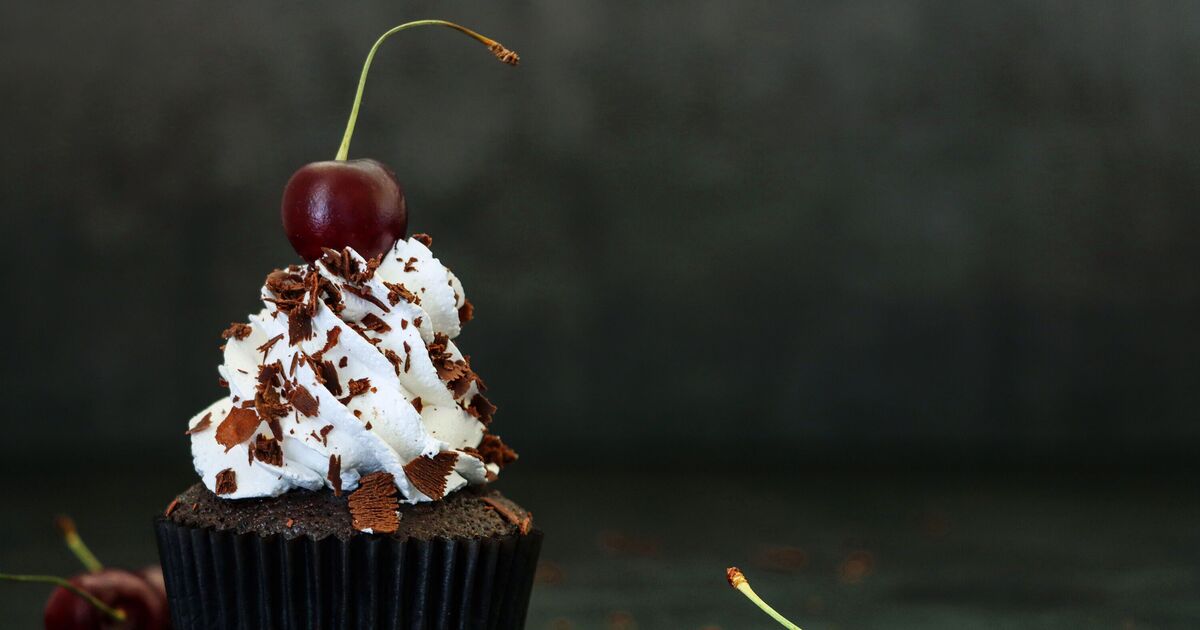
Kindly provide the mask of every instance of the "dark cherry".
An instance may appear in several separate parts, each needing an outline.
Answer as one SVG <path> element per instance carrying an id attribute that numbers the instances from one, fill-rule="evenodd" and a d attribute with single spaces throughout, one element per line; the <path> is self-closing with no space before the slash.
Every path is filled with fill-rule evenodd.
<path id="1" fill-rule="evenodd" d="M 141 576 L 128 571 L 117 569 L 104 569 L 95 573 L 85 573 L 69 578 L 71 583 L 89 593 L 111 607 L 122 610 L 126 615 L 125 622 L 117 622 L 98 610 L 84 599 L 62 587 L 56 588 L 47 602 L 44 614 L 44 622 L 46 630 L 120 629 L 125 630 L 166 630 L 170 628 L 166 601 L 163 593 Z"/>
<path id="2" fill-rule="evenodd" d="M 407 228 L 407 211 L 403 192 L 392 171 L 378 161 L 365 159 L 314 162 L 301 167 L 291 177 L 284 190 L 281 211 L 283 226 L 290 242 L 299 255 L 310 263 L 321 257 L 323 248 L 341 249 L 349 246 L 368 259 L 387 252 L 396 241 L 405 237 Z"/>

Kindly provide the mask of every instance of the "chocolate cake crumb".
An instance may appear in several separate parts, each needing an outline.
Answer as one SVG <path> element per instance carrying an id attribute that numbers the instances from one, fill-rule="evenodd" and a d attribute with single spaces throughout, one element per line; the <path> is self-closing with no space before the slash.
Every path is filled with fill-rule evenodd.
<path id="1" fill-rule="evenodd" d="M 216 484 L 216 494 L 231 494 L 237 491 L 236 472 L 228 468 L 218 472 L 215 478 Z"/>
<path id="2" fill-rule="evenodd" d="M 211 423 L 211 412 L 207 412 L 195 426 L 185 431 L 185 435 L 191 435 L 202 432 L 210 427 Z"/>
<path id="3" fill-rule="evenodd" d="M 403 469 L 410 482 L 420 492 L 433 499 L 439 499 L 444 495 L 448 476 L 453 469 L 458 459 L 458 454 L 452 451 L 443 451 L 432 457 L 419 456 L 405 465 Z"/>
<path id="4" fill-rule="evenodd" d="M 347 499 L 354 529 L 361 531 L 368 530 L 378 533 L 392 533 L 397 531 L 399 525 L 397 491 L 393 475 L 385 472 L 375 472 L 360 478 L 359 487 Z"/>

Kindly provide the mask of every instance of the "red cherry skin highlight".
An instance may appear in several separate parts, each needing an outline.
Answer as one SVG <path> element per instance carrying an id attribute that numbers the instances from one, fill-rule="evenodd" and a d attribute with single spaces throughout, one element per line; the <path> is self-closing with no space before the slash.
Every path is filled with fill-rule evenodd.
<path id="1" fill-rule="evenodd" d="M 340 249 L 349 246 L 367 259 L 386 253 L 396 241 L 405 237 L 407 228 L 407 210 L 402 189 L 391 170 L 378 161 L 367 159 L 326 161 L 310 163 L 297 170 L 286 185 L 282 199 L 281 216 L 286 235 L 297 253 L 310 263 L 321 257 L 323 248 Z"/>

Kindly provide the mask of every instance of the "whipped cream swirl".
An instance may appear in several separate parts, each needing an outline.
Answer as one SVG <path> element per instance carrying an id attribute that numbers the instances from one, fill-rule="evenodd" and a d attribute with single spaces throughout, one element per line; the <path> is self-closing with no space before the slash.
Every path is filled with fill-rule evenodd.
<path id="1" fill-rule="evenodd" d="M 273 497 L 293 489 L 329 487 L 338 493 L 355 490 L 362 476 L 380 471 L 392 475 L 401 500 L 412 503 L 437 500 L 466 485 L 489 482 L 516 455 L 488 430 L 494 408 L 482 393 L 487 388 L 452 341 L 473 312 L 458 279 L 431 254 L 427 235 L 400 241 L 381 259 L 367 261 L 350 249 L 328 252 L 313 265 L 278 270 L 269 275 L 261 294 L 265 308 L 245 324 L 234 324 L 225 332 L 224 363 L 218 369 L 230 392 L 188 422 L 194 466 L 206 486 L 224 498 Z"/>

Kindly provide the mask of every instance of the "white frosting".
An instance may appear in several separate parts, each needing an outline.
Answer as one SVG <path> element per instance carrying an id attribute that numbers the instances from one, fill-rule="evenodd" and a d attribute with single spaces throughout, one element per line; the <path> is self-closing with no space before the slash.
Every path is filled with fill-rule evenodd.
<path id="1" fill-rule="evenodd" d="M 476 378 L 456 396 L 452 383 L 440 377 L 431 350 L 442 351 L 434 335 L 445 335 L 443 352 L 452 360 L 464 359 L 451 341 L 460 331 L 459 311 L 467 303 L 461 283 L 421 242 L 413 239 L 398 242 L 370 277 L 351 282 L 319 261 L 315 272 L 340 290 L 343 308 L 337 313 L 313 292 L 304 294 L 302 305 L 311 311 L 311 337 L 289 344 L 289 317 L 268 284 L 261 290 L 265 309 L 249 318 L 249 335 L 228 339 L 219 373 L 228 382 L 229 396 L 214 403 L 189 421 L 194 467 L 207 487 L 225 498 L 274 497 L 292 489 L 334 487 L 339 479 L 342 491 L 353 491 L 360 477 L 380 470 L 393 474 L 401 498 L 408 502 L 437 500 L 468 484 L 481 484 L 497 474 L 500 468 L 462 450 L 479 446 L 487 430 L 471 403 L 486 405 Z M 282 464 L 267 463 L 253 453 L 259 435 L 265 441 L 276 437 L 270 423 L 261 418 L 252 436 L 234 445 L 218 443 L 218 428 L 235 407 L 254 406 L 261 368 L 277 363 L 283 372 L 276 390 L 287 404 L 287 393 L 301 386 L 317 401 L 315 416 L 309 417 L 293 404 L 278 420 Z M 404 465 L 446 451 L 456 452 L 457 460 L 444 477 L 445 487 L 440 496 L 426 496 L 405 473 Z M 417 298 L 411 303 L 402 298 L 394 303 L 384 282 L 401 285 Z M 325 384 L 317 373 L 320 359 L 331 363 L 337 375 Z M 351 380 L 368 379 L 369 389 L 347 399 Z M 217 476 L 232 470 L 237 489 L 218 488 Z M 340 474 L 329 479 L 331 455 L 340 458 Z M 288 270 L 311 282 L 312 268 Z M 366 270 L 365 260 L 348 250 L 360 270 Z M 337 341 L 327 348 L 331 333 Z"/>

